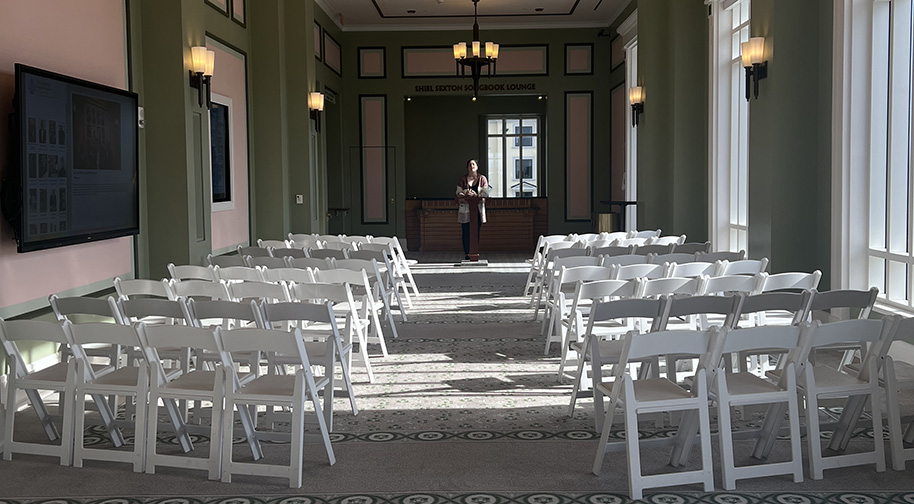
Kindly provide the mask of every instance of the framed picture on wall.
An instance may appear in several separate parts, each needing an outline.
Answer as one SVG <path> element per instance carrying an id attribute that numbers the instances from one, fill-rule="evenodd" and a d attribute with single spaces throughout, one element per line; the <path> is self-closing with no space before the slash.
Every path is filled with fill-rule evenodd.
<path id="1" fill-rule="evenodd" d="M 229 11 L 228 0 L 203 0 L 206 4 L 212 7 L 226 16 L 229 16 Z"/>
<path id="2" fill-rule="evenodd" d="M 623 38 L 621 36 L 617 36 L 616 38 L 612 40 L 611 47 L 611 70 L 614 70 L 625 62 L 625 54 L 623 42 Z"/>
<path id="3" fill-rule="evenodd" d="M 323 45 L 322 28 L 320 24 L 314 21 L 314 35 L 313 33 L 314 53 L 315 57 L 318 61 L 322 61 L 322 49 Z"/>
<path id="4" fill-rule="evenodd" d="M 232 0 L 232 20 L 234 21 L 243 27 L 245 27 L 246 19 L 246 0 Z"/>
<path id="5" fill-rule="evenodd" d="M 210 130 L 211 193 L 213 211 L 229 210 L 234 208 L 233 189 L 234 191 L 231 114 L 232 104 L 231 98 L 213 93 L 212 98 L 212 105 L 209 112 Z"/>
<path id="6" fill-rule="evenodd" d="M 338 75 L 342 76 L 341 49 L 340 44 L 328 33 L 324 30 L 323 37 L 323 55 L 325 65 L 335 72 Z"/>

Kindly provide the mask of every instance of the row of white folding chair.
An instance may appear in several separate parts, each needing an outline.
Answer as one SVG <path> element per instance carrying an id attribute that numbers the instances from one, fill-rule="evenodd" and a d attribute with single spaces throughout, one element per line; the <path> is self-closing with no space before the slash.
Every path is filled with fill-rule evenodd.
<path id="1" fill-rule="evenodd" d="M 389 244 L 365 244 L 360 250 L 352 251 L 344 251 L 346 259 L 374 260 L 378 266 L 379 271 L 387 289 L 397 300 L 400 309 L 402 321 L 406 322 L 406 312 L 408 308 L 412 308 L 412 300 L 409 292 L 407 271 L 401 263 L 396 260 L 396 254 Z M 406 302 L 404 306 L 400 293 L 401 289 Z"/>
<path id="2" fill-rule="evenodd" d="M 710 399 L 718 406 L 724 489 L 735 489 L 735 480 L 790 473 L 796 482 L 803 481 L 797 390 L 805 396 L 809 449 L 810 475 L 819 480 L 825 468 L 874 463 L 879 472 L 885 467 L 879 392 L 876 371 L 878 356 L 875 351 L 867 356 L 867 372 L 852 377 L 833 369 L 809 364 L 805 358 L 811 349 L 840 342 L 867 341 L 879 346 L 894 337 L 897 321 L 886 321 L 854 320 L 820 326 L 816 323 L 802 326 L 762 327 L 735 330 L 715 329 L 708 331 L 663 331 L 645 334 L 630 332 L 624 339 L 619 365 L 614 368 L 612 385 L 599 383 L 600 391 L 611 398 L 593 471 L 599 474 L 606 451 L 612 448 L 608 442 L 612 425 L 612 415 L 616 406 L 624 407 L 631 498 L 641 498 L 643 488 L 650 486 L 667 486 L 700 481 L 708 492 L 713 488 L 710 460 L 710 416 L 707 410 Z M 875 438 L 872 451 L 823 458 L 819 431 L 818 398 L 829 397 L 872 398 L 874 411 L 872 424 Z M 700 470 L 641 477 L 637 413 L 687 409 L 673 443 L 671 462 L 674 466 L 682 466 L 688 458 L 696 433 L 700 433 L 702 464 Z M 784 414 L 789 411 L 791 458 L 788 462 L 736 466 L 730 421 L 730 407 L 747 404 L 770 404 L 763 427 L 757 434 L 756 456 L 764 457 L 777 437 Z M 702 355 L 690 393 L 664 378 L 632 380 L 624 365 L 634 359 L 643 360 L 664 353 L 683 350 Z M 787 352 L 790 362 L 777 380 L 769 381 L 748 373 L 733 374 L 718 364 L 723 352 L 757 351 L 767 346 Z M 594 311 L 598 317 L 603 305 L 598 304 Z"/>
<path id="3" fill-rule="evenodd" d="M 17 391 L 55 390 L 63 392 L 67 398 L 61 403 L 63 436 L 61 446 L 13 442 L 14 420 L 13 411 L 7 411 L 5 458 L 9 461 L 14 453 L 31 453 L 59 457 L 62 464 L 82 465 L 84 458 L 131 463 L 135 472 L 153 472 L 158 464 L 207 470 L 210 478 L 228 481 L 235 470 L 231 460 L 232 441 L 235 437 L 232 414 L 227 414 L 222 422 L 223 394 L 226 400 L 225 411 L 232 411 L 240 393 L 251 391 L 243 400 L 253 403 L 274 403 L 295 389 L 298 396 L 284 402 L 294 410 L 300 410 L 309 396 L 316 413 L 321 437 L 331 465 L 334 458 L 317 393 L 322 385 L 315 383 L 300 334 L 258 329 L 242 329 L 223 332 L 176 325 L 123 325 L 100 323 L 74 324 L 66 320 L 60 324 L 34 320 L 0 321 L 0 341 L 11 356 L 13 373 L 10 379 L 10 396 L 15 397 Z M 214 418 L 210 433 L 212 445 L 208 459 L 156 454 L 157 405 L 160 397 L 167 404 L 177 399 L 209 400 L 213 404 Z M 127 451 L 84 447 L 85 395 L 108 395 L 131 396 L 138 405 L 134 422 L 135 436 L 133 450 Z M 287 352 L 291 349 L 301 357 L 301 366 L 297 374 L 288 377 L 288 384 L 278 384 L 275 378 L 258 387 L 256 379 L 244 385 L 236 378 L 229 352 L 249 353 L 256 350 Z M 214 370 L 195 369 L 178 377 L 163 367 L 155 349 L 189 345 L 222 354 L 222 366 Z M 24 340 L 69 344 L 76 358 L 30 374 L 24 367 L 17 343 Z M 135 366 L 125 366 L 112 371 L 99 372 L 81 348 L 89 344 L 107 344 L 133 348 L 143 352 L 145 359 L 138 359 Z M 301 429 L 292 429 L 292 458 L 289 468 L 266 470 L 261 464 L 254 465 L 257 474 L 289 476 L 292 487 L 301 485 Z M 245 434 L 254 451 L 255 460 L 260 458 L 259 436 L 248 417 Z M 313 305 L 315 311 L 329 312 L 329 306 Z M 244 420 L 249 410 L 238 407 L 238 412 Z M 317 313 L 316 320 L 331 320 Z M 222 378 L 222 369 L 232 370 Z M 147 399 L 152 409 L 147 416 Z"/>

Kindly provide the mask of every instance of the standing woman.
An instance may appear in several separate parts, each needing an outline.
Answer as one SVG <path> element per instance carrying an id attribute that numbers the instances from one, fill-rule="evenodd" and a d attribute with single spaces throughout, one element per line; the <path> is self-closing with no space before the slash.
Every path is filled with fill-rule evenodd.
<path id="1" fill-rule="evenodd" d="M 467 163 L 467 173 L 458 180 L 456 194 L 458 196 L 474 196 L 487 197 L 488 193 L 489 185 L 485 176 L 478 173 L 478 166 L 476 160 L 470 159 Z M 470 247 L 470 227 L 469 225 L 470 213 L 469 203 L 465 200 L 460 200 L 458 211 L 458 221 L 462 227 L 462 242 L 465 255 L 465 259 L 470 259 L 469 255 Z M 486 222 L 486 217 L 484 200 L 480 200 L 478 204 L 478 223 L 477 232 L 481 229 L 481 225 Z"/>

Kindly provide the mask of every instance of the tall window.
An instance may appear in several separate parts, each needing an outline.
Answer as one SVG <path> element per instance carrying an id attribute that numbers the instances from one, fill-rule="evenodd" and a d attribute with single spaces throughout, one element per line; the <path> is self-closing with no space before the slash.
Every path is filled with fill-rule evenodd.
<path id="1" fill-rule="evenodd" d="M 541 155 L 540 150 L 541 118 L 536 116 L 490 116 L 486 118 L 487 128 L 487 177 L 491 186 L 490 197 L 532 197 L 541 195 L 540 180 L 537 171 Z"/>
<path id="2" fill-rule="evenodd" d="M 913 168 L 912 146 L 914 111 L 912 48 L 914 41 L 914 20 L 911 0 L 876 1 L 873 7 L 872 52 L 870 154 L 867 265 L 869 285 L 879 287 L 883 299 L 893 305 L 909 309 L 914 308 L 914 199 L 912 195 Z"/>
<path id="3" fill-rule="evenodd" d="M 712 2 L 710 28 L 712 42 L 711 47 L 711 80 L 714 84 L 711 89 L 710 135 L 712 143 L 711 162 L 711 182 L 713 189 L 711 201 L 711 227 L 712 241 L 716 248 L 735 251 L 748 249 L 748 103 L 745 98 L 745 74 L 741 63 L 740 44 L 749 39 L 750 0 L 719 0 Z"/>

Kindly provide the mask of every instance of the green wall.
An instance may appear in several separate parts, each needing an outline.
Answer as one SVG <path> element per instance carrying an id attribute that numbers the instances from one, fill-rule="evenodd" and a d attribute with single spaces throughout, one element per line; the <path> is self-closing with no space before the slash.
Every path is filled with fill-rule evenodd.
<path id="1" fill-rule="evenodd" d="M 349 166 L 350 198 L 352 213 L 351 234 L 376 233 L 374 227 L 360 224 L 361 209 L 358 164 L 349 159 L 348 146 L 359 146 L 359 95 L 387 95 L 387 141 L 396 154 L 392 176 L 408 189 L 396 197 L 396 223 L 388 228 L 393 234 L 405 235 L 404 197 L 420 194 L 409 189 L 410 185 L 424 180 L 430 173 L 429 166 L 435 166 L 428 186 L 445 187 L 440 191 L 422 188 L 423 194 L 450 195 L 452 186 L 463 171 L 466 158 L 482 155 L 480 151 L 471 152 L 465 146 L 479 145 L 478 126 L 469 124 L 463 114 L 479 115 L 472 110 L 489 110 L 481 103 L 496 103 L 506 97 L 481 93 L 480 108 L 473 109 L 469 92 L 417 92 L 417 86 L 468 83 L 469 79 L 461 80 L 455 76 L 443 76 L 439 78 L 401 78 L 401 46 L 450 46 L 456 41 L 470 39 L 470 24 L 465 31 L 407 32 L 344 32 L 343 37 L 343 60 L 342 137 L 344 166 Z M 610 80 L 610 37 L 597 37 L 598 29 L 515 30 L 488 30 L 484 23 L 480 28 L 481 38 L 505 45 L 548 44 L 549 75 L 528 77 L 500 76 L 482 79 L 481 83 L 490 84 L 533 83 L 536 89 L 524 92 L 533 97 L 544 94 L 544 113 L 546 117 L 546 185 L 549 202 L 549 233 L 586 232 L 592 228 L 590 222 L 566 222 L 564 217 L 565 193 L 565 157 L 564 92 L 569 91 L 590 91 L 594 92 L 593 111 L 593 202 L 609 198 Z M 459 117 L 451 117 L 452 107 L 440 112 L 437 128 L 414 128 L 407 123 L 407 110 L 439 97 L 466 99 Z M 594 75 L 564 76 L 565 43 L 593 44 Z M 358 47 L 386 47 L 386 79 L 358 79 L 356 66 Z M 405 153 L 413 152 L 408 145 L 425 144 L 441 144 L 441 138 L 450 138 L 450 145 L 436 158 L 429 152 L 427 160 L 407 163 Z M 414 101 L 405 102 L 408 95 Z"/>
<path id="2" fill-rule="evenodd" d="M 832 5 L 829 1 L 811 0 L 784 2 L 772 0 L 752 0 L 751 36 L 766 36 L 766 56 L 768 60 L 768 77 L 760 82 L 760 98 L 751 100 L 749 134 L 749 255 L 755 257 L 769 257 L 771 272 L 820 270 L 824 273 L 820 288 L 828 288 L 830 267 L 830 153 Z"/>
<path id="3" fill-rule="evenodd" d="M 645 88 L 645 104 L 638 128 L 638 228 L 661 228 L 664 234 L 686 234 L 690 241 L 705 241 L 708 237 L 708 72 L 707 9 L 702 0 L 641 0 L 638 5 L 639 84 Z"/>

